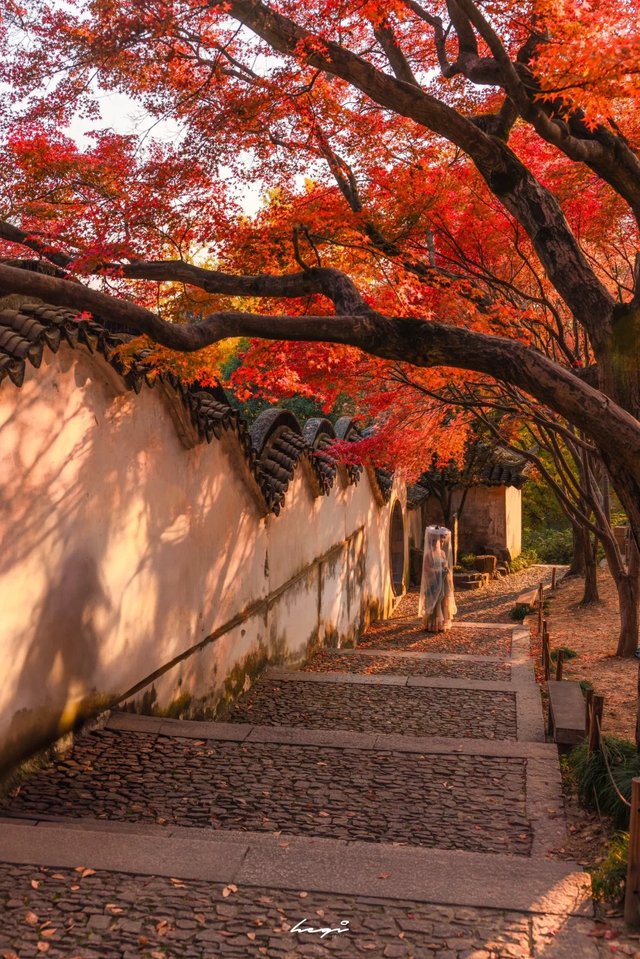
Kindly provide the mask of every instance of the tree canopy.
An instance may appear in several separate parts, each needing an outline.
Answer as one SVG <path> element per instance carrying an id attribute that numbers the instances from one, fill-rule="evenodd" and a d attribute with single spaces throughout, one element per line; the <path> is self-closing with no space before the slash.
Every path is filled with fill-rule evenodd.
<path id="1" fill-rule="evenodd" d="M 423 419 L 403 445 L 412 469 L 424 448 L 424 421 L 445 453 L 464 447 L 464 417 L 438 406 L 465 391 L 497 407 L 496 388 L 516 391 L 558 430 L 569 428 L 601 458 L 640 537 L 640 259 L 637 255 L 640 194 L 637 1 L 577 3 L 441 0 L 342 0 L 219 0 L 99 0 L 56 3 L 9 0 L 2 25 L 0 78 L 9 93 L 2 102 L 0 287 L 124 322 L 169 349 L 194 354 L 191 368 L 217 371 L 229 356 L 221 341 L 240 337 L 237 390 L 316 391 L 328 405 L 347 387 L 387 421 L 411 423 L 418 386 Z M 120 133 L 99 117 L 105 94 L 125 94 L 141 113 L 138 129 Z M 20 269 L 20 257 L 39 256 L 57 268 L 51 276 Z M 261 193 L 264 201 L 255 215 L 242 207 L 248 187 Z M 78 116 L 91 130 L 80 145 L 68 129 Z"/>

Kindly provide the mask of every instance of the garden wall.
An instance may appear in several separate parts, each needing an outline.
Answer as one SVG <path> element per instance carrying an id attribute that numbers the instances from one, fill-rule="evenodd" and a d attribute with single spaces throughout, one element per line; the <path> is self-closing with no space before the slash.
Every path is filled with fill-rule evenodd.
<path id="1" fill-rule="evenodd" d="M 173 378 L 158 380 L 153 390 L 122 372 L 112 355 L 114 343 L 92 324 L 85 325 L 86 344 L 64 335 L 51 353 L 45 335 L 23 322 L 25 315 L 46 330 L 71 330 L 69 315 L 50 317 L 24 308 L 10 322 L 24 341 L 41 343 L 40 355 L 20 357 L 14 343 L 13 354 L 23 365 L 0 389 L 0 602 L 2 611 L 0 717 L 0 760 L 4 768 L 117 700 L 136 709 L 212 717 L 269 662 L 300 662 L 312 645 L 351 643 L 371 617 L 389 614 L 395 601 L 390 578 L 389 520 L 396 501 L 405 512 L 405 491 L 397 481 L 355 468 L 339 469 L 321 451 L 332 431 L 325 421 L 311 421 L 303 431 L 286 413 L 263 416 L 251 433 L 219 396 L 190 392 Z"/>

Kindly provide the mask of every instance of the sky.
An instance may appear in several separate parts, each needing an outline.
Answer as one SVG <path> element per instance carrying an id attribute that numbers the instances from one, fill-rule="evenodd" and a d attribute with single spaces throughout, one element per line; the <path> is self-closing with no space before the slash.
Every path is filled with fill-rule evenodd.
<path id="1" fill-rule="evenodd" d="M 99 91 L 96 95 L 100 107 L 101 121 L 79 117 L 74 119 L 65 132 L 82 147 L 88 144 L 87 134 L 98 128 L 108 128 L 119 134 L 143 133 L 153 126 L 152 134 L 154 138 L 165 142 L 174 140 L 180 136 L 180 129 L 178 124 L 171 120 L 157 121 L 132 99 L 125 94 L 118 92 Z M 261 207 L 262 191 L 253 183 L 240 191 L 240 203 L 245 214 L 249 216 L 255 215 Z M 232 174 L 229 168 L 220 166 L 220 174 L 223 179 L 229 179 Z"/>

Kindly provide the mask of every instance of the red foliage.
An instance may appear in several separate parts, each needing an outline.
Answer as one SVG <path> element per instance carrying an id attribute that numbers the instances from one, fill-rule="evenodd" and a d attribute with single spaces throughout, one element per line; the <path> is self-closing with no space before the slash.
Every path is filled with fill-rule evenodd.
<path id="1" fill-rule="evenodd" d="M 94 0 L 61 5 L 34 0 L 23 9 L 10 0 L 0 35 L 0 79 L 11 92 L 0 107 L 0 197 L 4 218 L 27 232 L 45 254 L 57 250 L 70 257 L 68 269 L 79 278 L 99 271 L 101 285 L 180 321 L 223 309 L 322 314 L 334 309 L 325 298 L 237 300 L 187 286 L 123 280 L 119 265 L 142 259 L 181 259 L 236 273 L 285 273 L 318 263 L 346 271 L 378 312 L 445 322 L 530 343 L 574 370 L 589 361 L 589 344 L 547 278 L 529 238 L 463 154 L 424 127 L 369 100 L 355 86 L 317 71 L 313 55 L 333 56 L 331 43 L 342 43 L 387 73 L 390 65 L 376 37 L 388 24 L 426 90 L 463 113 L 481 117 L 499 110 L 504 96 L 493 87 L 442 78 L 433 33 L 405 1 L 282 0 L 275 6 L 306 28 L 291 56 L 279 56 L 266 41 L 237 27 L 232 4 L 182 0 Z M 241 400 L 259 393 L 276 402 L 286 396 L 314 396 L 329 411 L 344 394 L 376 431 L 364 448 L 379 460 L 419 472 L 428 446 L 458 457 L 467 436 L 467 416 L 429 398 L 452 384 L 480 381 L 448 370 L 401 370 L 347 347 L 244 340 L 191 358 L 156 350 L 157 367 L 169 365 L 188 379 L 216 380 L 236 350 L 240 362 L 227 384 Z M 639 44 L 637 0 L 627 3 L 492 0 L 482 8 L 513 60 L 532 29 L 549 32 L 531 62 L 539 98 L 561 112 L 580 104 L 591 127 L 602 121 L 636 139 Z M 557 197 L 597 276 L 617 295 L 628 294 L 639 231 L 624 202 L 585 165 L 572 162 L 520 121 L 512 131 L 508 146 Z M 144 120 L 135 132 L 114 132 L 99 119 L 103 90 L 127 95 Z M 65 130 L 78 116 L 96 127 L 81 146 Z M 241 212 L 247 188 L 262 192 L 262 204 L 256 216 Z M 0 256 L 25 255 L 21 245 L 0 240 Z M 412 376 L 422 393 L 399 381 L 398 373 Z M 444 41 L 447 56 L 456 56 L 453 34 Z M 446 5 L 436 2 L 431 13 L 447 18 Z M 171 138 L 161 129 L 171 119 Z"/>

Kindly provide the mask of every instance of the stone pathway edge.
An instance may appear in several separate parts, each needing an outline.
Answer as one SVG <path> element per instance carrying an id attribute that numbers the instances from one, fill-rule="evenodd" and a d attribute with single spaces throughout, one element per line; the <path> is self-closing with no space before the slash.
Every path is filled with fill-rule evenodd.
<path id="1" fill-rule="evenodd" d="M 177 878 L 353 895 L 386 899 L 509 910 L 528 913 L 592 916 L 588 876 L 573 863 L 497 855 L 346 841 L 176 827 L 159 830 L 155 826 L 112 823 L 61 823 L 3 822 L 0 834 L 0 861 L 61 868 L 82 866 L 94 869 Z"/>

